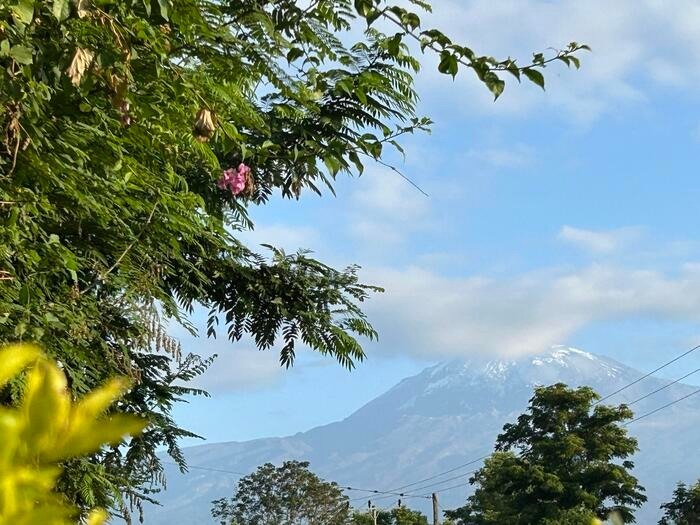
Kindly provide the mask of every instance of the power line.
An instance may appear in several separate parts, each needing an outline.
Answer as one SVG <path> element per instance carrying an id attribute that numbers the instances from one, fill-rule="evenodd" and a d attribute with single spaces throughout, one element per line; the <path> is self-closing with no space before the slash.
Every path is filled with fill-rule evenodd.
<path id="1" fill-rule="evenodd" d="M 426 496 L 416 494 L 393 492 L 395 491 L 384 491 L 373 489 L 366 489 L 347 486 L 338 486 L 338 488 L 346 490 L 364 492 L 374 494 L 396 496 L 410 498 L 422 498 Z M 241 476 L 245 476 L 249 474 L 231 470 L 222 469 L 193 465 L 187 465 L 187 469 L 193 469 L 223 473 Z M 179 464 L 172 462 L 165 461 L 162 463 L 174 466 L 179 466 Z M 351 501 L 370 498 L 372 496 L 364 496 L 359 498 L 355 498 Z"/>
<path id="2" fill-rule="evenodd" d="M 470 471 L 460 475 L 456 476 L 437 482 L 433 483 L 423 486 L 412 489 L 414 491 L 419 491 L 423 490 L 452 481 L 456 480 L 475 473 L 480 469 L 476 469 L 471 471 Z"/>
<path id="3" fill-rule="evenodd" d="M 625 426 L 633 423 L 657 413 L 689 398 L 700 393 L 700 387 L 692 392 L 684 396 L 646 413 L 639 416 L 623 424 Z M 699 371 L 699 368 L 663 387 L 656 390 L 636 400 L 631 404 L 635 403 L 666 388 Z M 440 489 L 434 490 L 432 492 L 442 492 L 465 486 L 463 483 Z M 421 490 L 430 487 L 431 485 L 424 487 L 419 487 L 413 490 Z M 444 480 L 447 481 L 461 477 L 467 474 Z M 478 469 L 471 472 L 471 473 L 478 472 Z"/>
<path id="4" fill-rule="evenodd" d="M 384 491 L 372 489 L 367 489 L 355 488 L 347 486 L 340 486 L 337 488 L 353 491 L 365 492 L 373 494 L 386 495 L 392 496 L 407 497 L 424 497 L 419 495 L 402 493 L 391 491 Z M 355 498 L 350 501 L 372 498 L 371 494 L 370 496 L 366 496 Z"/>
<path id="5" fill-rule="evenodd" d="M 449 478 L 422 486 L 413 488 L 412 491 L 415 492 L 421 491 L 433 487 L 476 473 L 480 469 L 477 469 Z M 405 497 L 417 497 L 431 499 L 431 495 L 401 494 Z M 369 499 L 369 496 L 353 498 L 351 501 Z M 446 489 L 433 490 L 433 492 L 439 492 L 455 487 L 450 487 Z M 385 499 L 391 496 L 386 496 L 381 498 L 376 498 L 376 500 Z M 479 460 L 475 460 L 468 463 L 471 464 Z M 483 459 L 489 456 L 485 456 L 478 459 Z M 450 470 L 452 471 L 457 470 L 457 468 Z M 464 486 L 464 484 L 460 484 L 459 486 Z M 387 494 L 392 494 L 391 492 L 387 492 Z M 446 472 L 439 475 L 444 475 Z M 411 484 L 415 485 L 416 483 Z"/>
<path id="6" fill-rule="evenodd" d="M 372 496 L 366 496 L 355 498 L 349 500 L 350 502 L 357 501 L 379 501 L 395 497 L 395 495 L 392 494 L 388 495 L 380 496 L 375 498 Z M 431 495 L 408 494 L 404 494 L 403 497 L 408 499 L 412 498 L 427 499 L 431 499 Z"/>
<path id="7" fill-rule="evenodd" d="M 626 404 L 627 406 L 631 406 L 673 385 L 678 383 L 684 379 L 700 371 L 700 368 L 698 368 L 693 371 L 665 385 L 637 399 L 631 402 Z"/>
<path id="8" fill-rule="evenodd" d="M 461 469 L 467 466 L 471 465 L 488 457 L 488 454 L 480 457 L 446 471 L 440 473 L 430 477 L 399 487 L 392 489 L 393 490 L 399 490 L 426 482 Z"/>
<path id="9" fill-rule="evenodd" d="M 458 488 L 466 488 L 466 485 L 463 483 L 455 485 L 449 487 L 438 490 L 433 491 L 433 492 L 438 493 L 440 493 Z"/>
<path id="10" fill-rule="evenodd" d="M 224 473 L 241 476 L 246 476 L 249 474 L 230 470 L 221 469 L 206 467 L 187 464 L 186 466 L 186 470 L 193 469 L 209 471 Z M 176 463 L 172 462 L 165 461 L 162 463 L 166 464 L 180 467 L 180 465 Z"/>
<path id="11" fill-rule="evenodd" d="M 625 426 L 645 418 L 680 402 L 696 394 L 700 393 L 700 388 L 680 398 L 668 403 L 649 412 L 637 417 L 633 419 L 628 422 L 624 423 L 624 427 Z"/>
<path id="12" fill-rule="evenodd" d="M 639 378 L 607 395 L 601 398 L 592 405 L 595 406 L 638 383 L 651 376 L 657 372 L 677 361 L 700 348 L 700 345 L 697 345 L 671 360 Z"/>

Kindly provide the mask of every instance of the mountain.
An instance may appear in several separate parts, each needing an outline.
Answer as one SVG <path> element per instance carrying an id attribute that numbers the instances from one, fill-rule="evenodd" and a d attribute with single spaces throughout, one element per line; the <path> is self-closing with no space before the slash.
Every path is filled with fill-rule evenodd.
<path id="1" fill-rule="evenodd" d="M 524 411 L 535 386 L 563 382 L 572 386 L 589 385 L 604 396 L 640 378 L 643 373 L 613 360 L 572 348 L 555 347 L 542 355 L 514 360 L 483 360 L 451 361 L 428 368 L 415 376 L 405 379 L 343 420 L 286 437 L 188 447 L 185 452 L 190 465 L 214 470 L 192 469 L 184 476 L 173 467 L 167 468 L 168 490 L 159 496 L 164 507 L 147 509 L 147 525 L 182 525 L 214 523 L 209 514 L 210 500 L 231 495 L 238 477 L 224 471 L 249 472 L 264 462 L 280 463 L 286 459 L 306 459 L 320 476 L 346 486 L 389 490 L 448 470 L 491 452 L 495 438 L 505 423 L 513 420 Z M 647 490 L 649 503 L 637 513 L 639 524 L 657 523 L 659 503 L 668 499 L 677 480 L 692 481 L 700 477 L 700 455 L 696 452 L 700 437 L 700 400 L 698 396 L 630 424 L 629 432 L 639 439 L 640 451 L 635 457 L 635 473 Z M 695 387 L 677 383 L 633 405 L 634 413 L 641 415 L 692 392 Z M 670 382 L 650 376 L 611 398 L 608 403 L 630 402 Z M 467 480 L 468 476 L 449 480 L 479 466 L 475 464 L 409 489 L 421 494 L 453 486 Z M 442 508 L 452 508 L 461 504 L 469 491 L 468 487 L 457 487 L 439 494 Z M 426 500 L 414 499 L 410 505 L 426 510 Z M 372 499 L 380 505 L 390 505 L 393 498 L 380 500 L 376 494 Z M 366 495 L 352 491 L 350 498 Z M 352 502 L 359 506 L 366 505 L 366 500 Z M 447 479 L 442 485 L 426 486 Z"/>

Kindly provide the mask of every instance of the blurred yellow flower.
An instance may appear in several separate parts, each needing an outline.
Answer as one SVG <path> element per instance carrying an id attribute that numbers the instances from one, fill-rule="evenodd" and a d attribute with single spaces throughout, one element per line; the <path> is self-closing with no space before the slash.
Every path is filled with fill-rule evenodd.
<path id="1" fill-rule="evenodd" d="M 0 409 L 0 525 L 64 525 L 78 523 L 78 510 L 67 505 L 64 499 L 52 489 L 60 473 L 58 462 L 97 451 L 103 444 L 117 444 L 126 436 L 139 434 L 147 424 L 143 419 L 126 415 L 102 416 L 110 405 L 124 393 L 128 385 L 124 380 L 114 379 L 74 404 L 69 394 L 65 374 L 34 345 L 14 345 L 0 351 L 0 388 L 27 369 L 26 386 L 20 407 Z M 88 517 L 87 525 L 100 525 L 107 520 L 107 512 L 95 509 Z"/>

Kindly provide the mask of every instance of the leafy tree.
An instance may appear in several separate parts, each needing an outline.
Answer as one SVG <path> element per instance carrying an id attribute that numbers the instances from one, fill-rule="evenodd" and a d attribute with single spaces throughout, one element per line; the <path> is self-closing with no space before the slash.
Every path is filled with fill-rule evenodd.
<path id="1" fill-rule="evenodd" d="M 689 487 L 683 483 L 679 483 L 673 493 L 673 500 L 663 504 L 660 508 L 664 510 L 664 514 L 658 525 L 691 525 L 700 523 L 700 480 L 693 485 Z"/>
<path id="2" fill-rule="evenodd" d="M 375 525 L 373 516 L 367 511 L 364 512 L 360 511 L 353 512 L 350 522 L 351 525 Z M 393 525 L 393 517 L 391 511 L 382 510 L 378 510 L 376 514 L 377 522 L 376 520 L 376 525 Z"/>
<path id="3" fill-rule="evenodd" d="M 80 507 L 107 506 L 128 516 L 129 503 L 140 505 L 162 481 L 163 469 L 155 450 L 162 446 L 184 468 L 178 438 L 194 435 L 178 426 L 171 416 L 173 404 L 201 392 L 186 383 L 212 363 L 193 355 L 182 356 L 178 342 L 168 336 L 168 322 L 177 322 L 196 332 L 188 317 L 198 304 L 209 310 L 207 336 L 215 337 L 221 329 L 232 342 L 249 335 L 261 350 L 280 344 L 280 363 L 290 367 L 300 343 L 349 367 L 365 356 L 359 340 L 377 336 L 359 306 L 377 288 L 359 283 L 356 267 L 334 270 L 304 253 L 286 254 L 271 247 L 261 255 L 241 244 L 236 233 L 252 227 L 247 209 L 265 203 L 274 194 L 296 199 L 304 192 L 332 191 L 338 173 L 362 172 L 366 161 L 382 161 L 387 146 L 400 149 L 400 136 L 430 127 L 430 120 L 416 114 L 413 80 L 420 64 L 407 42 L 418 41 L 423 50 L 440 53 L 439 71 L 451 75 L 468 68 L 497 96 L 504 90 L 506 74 L 545 86 L 541 69 L 554 60 L 578 67 L 576 42 L 546 57 L 539 52 L 522 68 L 512 59 L 498 60 L 456 43 L 435 29 L 422 28 L 418 14 L 384 0 L 127 0 L 10 0 L 0 3 L 0 233 L 0 342 L 38 340 L 64 367 L 73 397 L 81 396 L 114 375 L 129 376 L 135 386 L 119 404 L 120 411 L 145 415 L 152 425 L 125 448 L 112 447 L 67 463 L 58 487 Z M 6 406 L 19 402 L 18 385 L 9 385 L 0 399 Z M 414 10 L 430 9 L 422 0 L 411 0 Z M 376 28 L 378 19 L 392 29 L 386 33 Z"/>
<path id="4" fill-rule="evenodd" d="M 396 525 L 428 525 L 428 520 L 426 516 L 420 512 L 404 507 L 400 507 L 392 510 L 393 523 Z"/>
<path id="5" fill-rule="evenodd" d="M 412 510 L 406 507 L 397 507 L 390 511 L 384 510 L 377 511 L 377 518 L 376 525 L 428 525 L 427 517 L 419 511 Z M 355 512 L 350 520 L 351 525 L 374 525 L 375 523 L 369 512 Z"/>
<path id="6" fill-rule="evenodd" d="M 614 510 L 624 523 L 634 522 L 633 510 L 647 500 L 636 478 L 630 474 L 633 464 L 629 458 L 637 449 L 637 443 L 619 423 L 632 417 L 632 412 L 625 406 L 612 407 L 594 403 L 600 397 L 589 387 L 570 389 L 563 384 L 537 388 L 526 412 L 513 424 L 507 424 L 497 439 L 496 451 L 470 480 L 477 488 L 464 507 L 447 512 L 446 516 L 464 525 L 498 524 L 505 525 L 580 523 L 596 517 L 605 518 Z"/>
<path id="7" fill-rule="evenodd" d="M 344 525 L 348 522 L 349 508 L 348 499 L 336 483 L 323 481 L 308 469 L 309 462 L 286 461 L 280 468 L 268 463 L 259 467 L 255 472 L 241 479 L 234 495 L 230 500 L 222 499 L 213 502 L 212 515 L 217 521 L 225 525 Z"/>

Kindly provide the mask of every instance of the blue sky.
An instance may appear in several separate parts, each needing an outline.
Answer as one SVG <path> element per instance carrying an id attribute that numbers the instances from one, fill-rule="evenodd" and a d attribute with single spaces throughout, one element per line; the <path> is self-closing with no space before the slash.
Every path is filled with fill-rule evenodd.
<path id="1" fill-rule="evenodd" d="M 553 344 L 568 344 L 649 370 L 700 342 L 700 241 L 695 213 L 700 197 L 696 166 L 700 142 L 700 106 L 697 93 L 700 59 L 700 8 L 690 1 L 460 1 L 440 0 L 430 21 L 479 51 L 527 58 L 529 52 L 578 40 L 592 46 L 579 72 L 556 66 L 547 69 L 548 91 L 511 83 L 498 103 L 466 71 L 455 81 L 434 72 L 434 59 L 427 57 L 418 84 L 422 96 L 421 111 L 436 120 L 432 135 L 415 135 L 406 142 L 407 160 L 393 159 L 429 194 L 427 198 L 382 166 L 370 167 L 362 177 L 339 179 L 336 198 L 305 196 L 298 202 L 275 200 L 268 206 L 251 211 L 258 228 L 246 238 L 252 243 L 269 242 L 289 249 L 310 248 L 321 259 L 337 266 L 360 263 L 364 280 L 388 288 L 366 306 L 380 334 L 380 343 L 367 345 L 368 360 L 350 374 L 329 360 L 303 354 L 294 370 L 279 369 L 276 352 L 256 352 L 247 341 L 236 344 L 183 337 L 185 350 L 203 354 L 217 353 L 221 356 L 200 383 L 212 391 L 212 399 L 198 399 L 177 409 L 177 421 L 213 442 L 290 434 L 344 417 L 403 378 L 439 360 L 480 354 L 504 357 L 541 352 Z M 700 366 L 700 355 L 687 358 L 663 372 L 673 378 Z"/>

